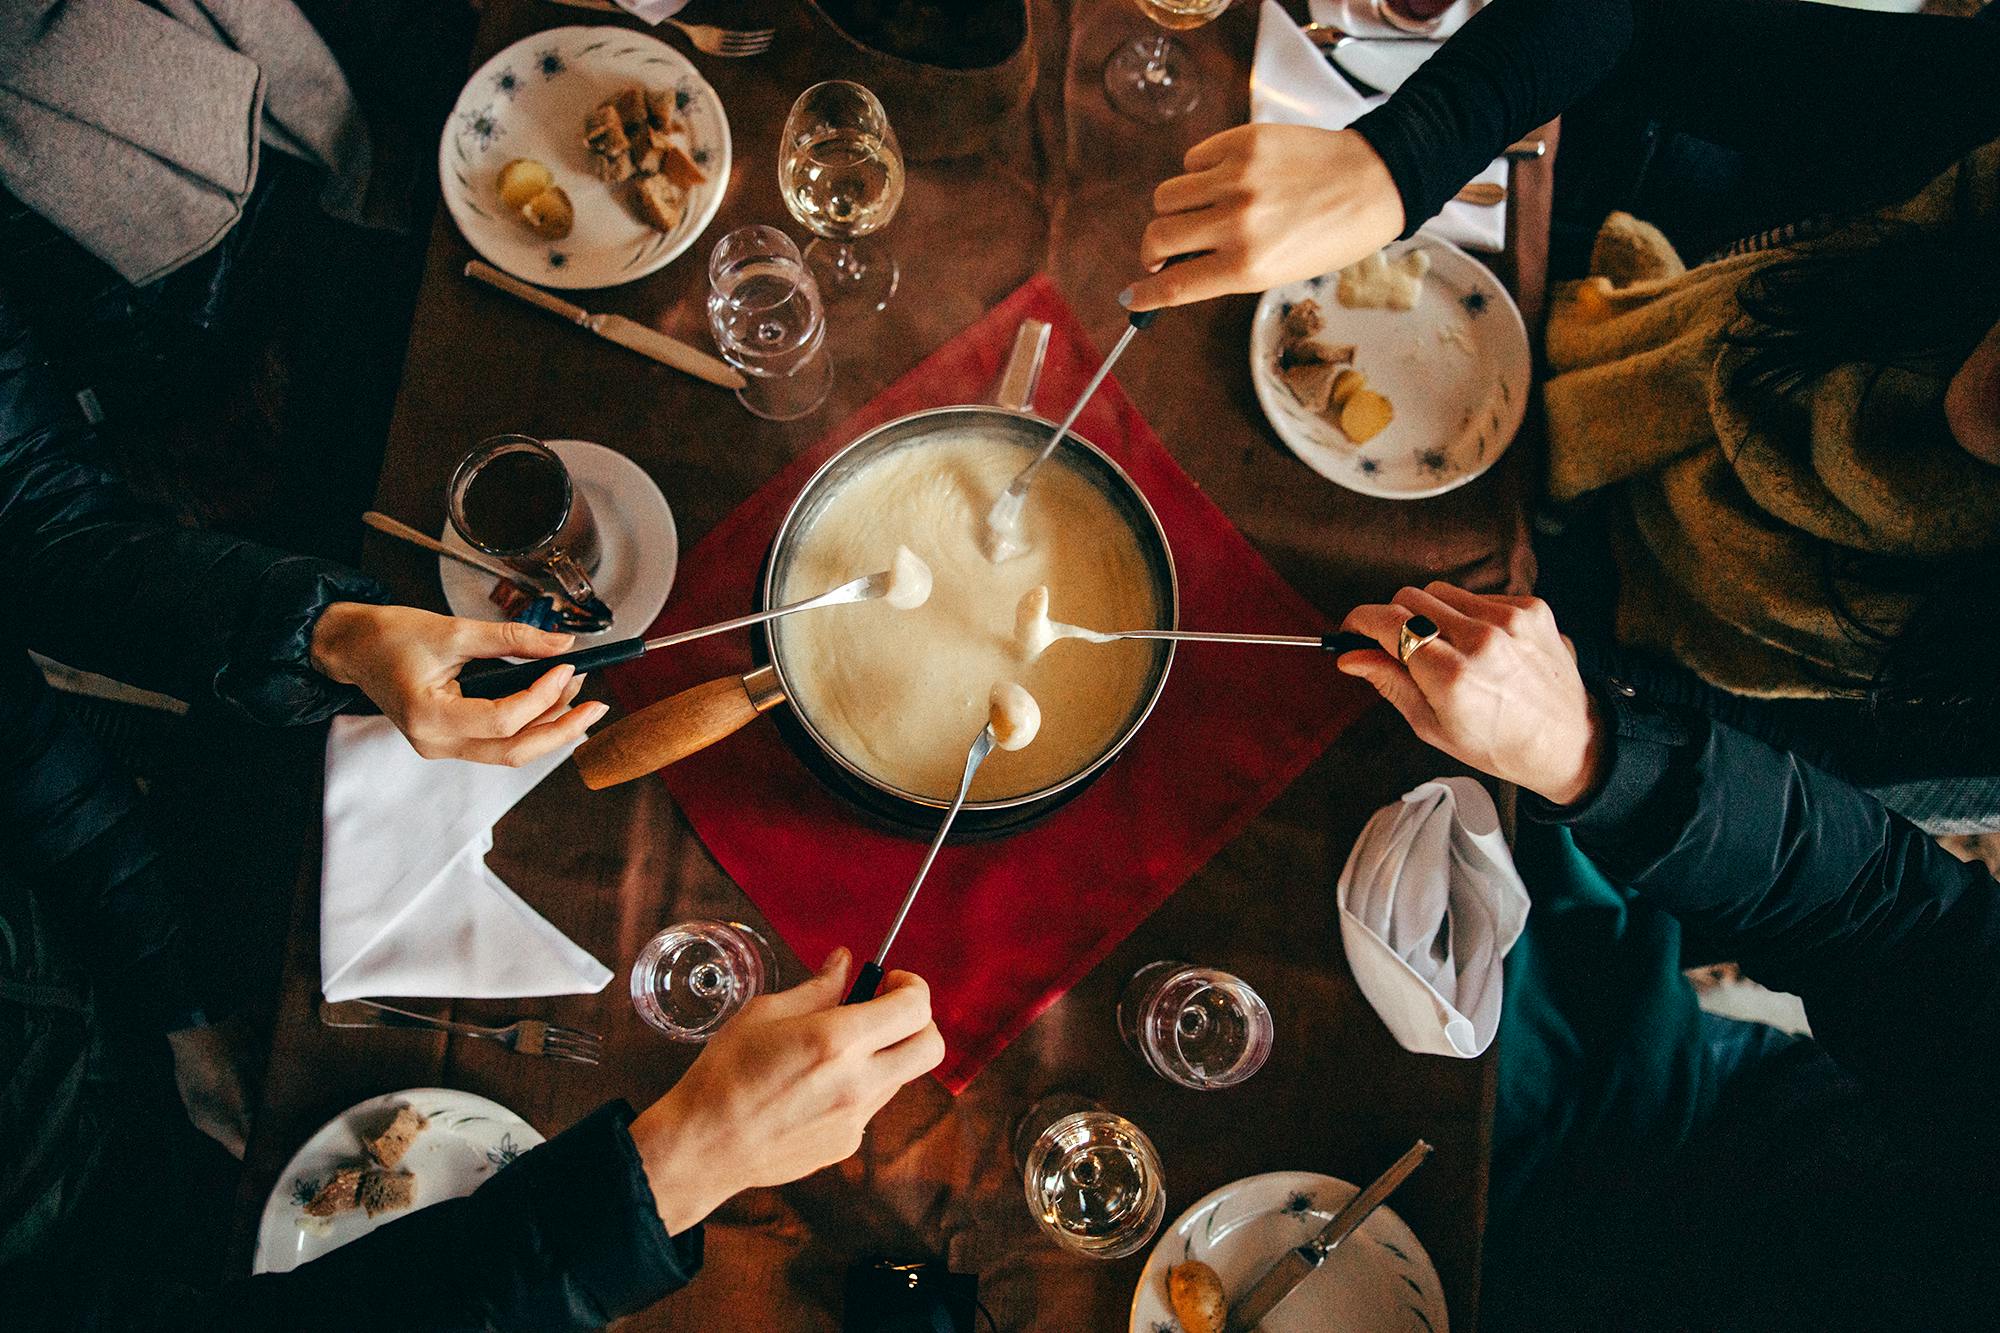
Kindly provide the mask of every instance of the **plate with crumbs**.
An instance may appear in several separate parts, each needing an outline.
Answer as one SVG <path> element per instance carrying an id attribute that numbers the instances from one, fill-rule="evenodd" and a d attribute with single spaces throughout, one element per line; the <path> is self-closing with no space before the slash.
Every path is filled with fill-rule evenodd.
<path id="1" fill-rule="evenodd" d="M 1343 270 L 1271 289 L 1258 301 L 1250 336 L 1251 375 L 1260 405 L 1280 440 L 1313 471 L 1351 490 L 1387 499 L 1420 499 L 1446 493 L 1482 475 L 1500 459 L 1523 423 L 1531 386 L 1532 362 L 1526 328 L 1516 303 L 1489 268 L 1447 241 L 1420 236 L 1389 246 L 1364 269 Z M 1345 405 L 1357 395 L 1368 397 L 1358 408 Z"/>

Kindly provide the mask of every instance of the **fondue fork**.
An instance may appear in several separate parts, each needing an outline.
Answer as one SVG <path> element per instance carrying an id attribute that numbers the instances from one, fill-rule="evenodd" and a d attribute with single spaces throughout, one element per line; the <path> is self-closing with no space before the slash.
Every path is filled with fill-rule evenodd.
<path id="1" fill-rule="evenodd" d="M 1312 647 L 1341 653 L 1363 649 L 1379 648 L 1380 644 L 1369 636 L 1350 631 L 1318 635 L 1290 635 L 1188 631 L 1180 630 L 1162 631 L 1156 630 L 1100 632 L 1050 621 L 1056 638 L 1075 638 L 1090 642 L 1110 642 L 1124 640 L 1148 640 Z"/>
<path id="2" fill-rule="evenodd" d="M 996 745 L 996 734 L 990 721 L 974 740 L 969 748 L 963 775 L 956 794 L 908 889 L 890 926 L 871 961 L 863 965 L 844 1004 L 858 1003 L 874 998 L 885 974 L 883 964 L 915 901 L 936 856 L 965 802 L 978 769 Z"/>
<path id="3" fill-rule="evenodd" d="M 985 549 L 990 559 L 998 563 L 1024 553 L 1027 549 L 1020 539 L 1021 518 L 1029 486 L 1035 474 L 1050 457 L 1070 430 L 1137 332 L 1149 326 L 1160 312 L 1156 310 L 1130 314 L 1128 326 L 1041 450 L 1010 482 L 993 504 L 986 518 Z"/>
<path id="4" fill-rule="evenodd" d="M 768 622 L 798 612 L 877 599 L 888 591 L 893 571 L 886 570 L 849 581 L 817 596 L 772 609 L 652 639 L 627 638 L 550 657 L 513 663 L 497 658 L 468 664 L 457 679 L 461 693 L 468 698 L 500 698 L 526 688 L 551 668 L 568 663 L 579 673 L 634 660 L 653 650 Z"/>

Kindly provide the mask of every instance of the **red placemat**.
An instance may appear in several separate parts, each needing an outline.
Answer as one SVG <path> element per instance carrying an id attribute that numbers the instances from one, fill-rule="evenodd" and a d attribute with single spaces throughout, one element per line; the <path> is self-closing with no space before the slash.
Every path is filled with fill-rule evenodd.
<path id="1" fill-rule="evenodd" d="M 888 962 L 926 977 L 949 1053 L 936 1075 L 954 1094 L 1275 798 L 1376 697 L 1316 652 L 1182 647 L 1153 716 L 1093 785 L 1040 825 L 998 841 L 944 848 Z M 924 844 L 870 827 L 817 780 L 764 718 L 729 739 L 662 772 L 672 794 L 713 855 L 809 966 L 841 944 L 863 959 L 873 951 L 921 857 Z M 986 399 L 1023 319 L 1042 318 L 1054 327 L 1037 400 L 1059 416 L 1101 359 L 1049 280 L 1038 276 L 910 372 L 735 510 L 682 560 L 674 598 L 648 637 L 729 618 L 752 609 L 761 562 L 784 514 L 810 475 L 829 455 L 871 427 L 918 409 Z M 1183 624 L 1204 629 L 1320 633 L 1332 625 L 1276 573 L 1182 471 L 1112 378 L 1101 388 L 1076 429 L 1125 467 L 1156 510 L 1176 556 Z M 629 709 L 753 664 L 747 634 L 703 639 L 612 670 L 612 687 Z"/>

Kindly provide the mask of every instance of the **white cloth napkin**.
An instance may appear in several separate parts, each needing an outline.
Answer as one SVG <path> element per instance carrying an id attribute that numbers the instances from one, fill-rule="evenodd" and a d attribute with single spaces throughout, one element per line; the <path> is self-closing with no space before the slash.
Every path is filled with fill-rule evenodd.
<path id="1" fill-rule="evenodd" d="M 375 996 L 495 998 L 597 992 L 610 980 L 612 973 L 528 906 L 485 865 L 494 823 L 569 755 L 565 749 L 517 769 L 452 760 L 424 760 L 386 718 L 336 718 L 328 744 L 325 779 L 321 925 L 322 990 L 329 1001 Z"/>
<path id="2" fill-rule="evenodd" d="M 1485 789 L 1471 779 L 1454 777 L 1424 783 L 1370 818 L 1340 875 L 1337 892 L 1344 949 L 1361 989 L 1400 1044 L 1412 1052 L 1467 1057 L 1482 1054 L 1495 1034 L 1502 1004 L 1502 961 L 1524 928 L 1530 901 L 1500 830 L 1495 807 Z"/>
<path id="3" fill-rule="evenodd" d="M 1331 129 L 1344 128 L 1387 98 L 1362 96 L 1341 76 L 1274 0 L 1263 0 L 1250 89 L 1252 122 L 1301 124 Z M 1506 205 L 1475 205 L 1451 202 L 1420 230 L 1474 250 L 1498 253 L 1505 245 Z M 1500 157 L 1474 179 L 1505 185 L 1508 178 L 1507 161 Z"/>
<path id="4" fill-rule="evenodd" d="M 649 24 L 656 25 L 675 14 L 685 7 L 689 0 L 614 0 L 618 6 Z"/>

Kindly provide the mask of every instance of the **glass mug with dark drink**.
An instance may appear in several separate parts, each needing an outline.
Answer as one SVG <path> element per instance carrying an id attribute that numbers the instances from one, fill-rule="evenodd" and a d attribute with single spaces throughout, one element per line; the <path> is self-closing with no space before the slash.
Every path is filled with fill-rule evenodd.
<path id="1" fill-rule="evenodd" d="M 543 443 L 526 435 L 496 435 L 480 443 L 457 466 L 448 489 L 448 514 L 452 526 L 469 545 L 528 574 L 553 578 L 570 600 L 585 605 L 596 596 L 590 577 L 600 561 L 601 549 L 593 513 L 560 458 Z"/>

